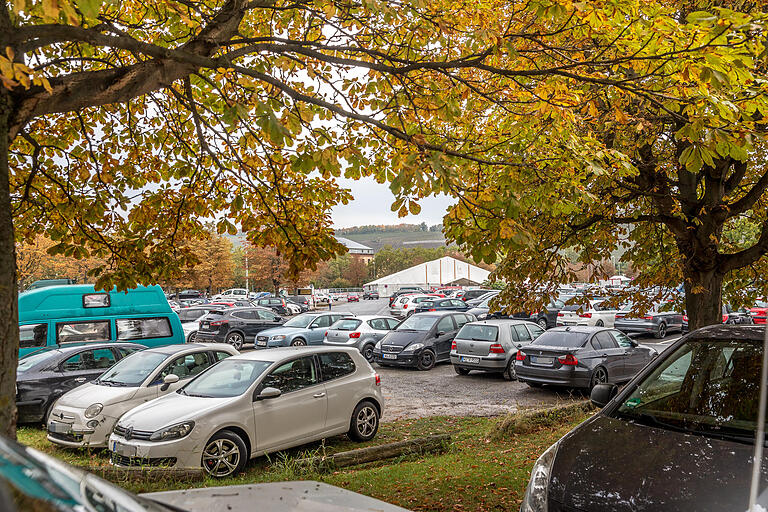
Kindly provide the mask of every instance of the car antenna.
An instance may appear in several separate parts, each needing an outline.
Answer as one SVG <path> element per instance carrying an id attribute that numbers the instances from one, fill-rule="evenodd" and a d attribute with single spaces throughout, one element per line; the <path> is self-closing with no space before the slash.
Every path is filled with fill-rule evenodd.
<path id="1" fill-rule="evenodd" d="M 768 329 L 765 328 L 763 344 L 759 405 L 753 462 L 753 466 L 750 491 L 748 512 L 757 512 L 764 509 L 761 506 L 758 510 L 757 502 L 761 471 L 765 433 L 765 418 L 767 397 L 768 373 Z"/>

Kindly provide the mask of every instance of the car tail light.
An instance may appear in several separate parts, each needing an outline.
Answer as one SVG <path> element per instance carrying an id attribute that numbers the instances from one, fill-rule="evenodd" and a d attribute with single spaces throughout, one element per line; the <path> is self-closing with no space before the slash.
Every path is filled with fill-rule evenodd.
<path id="1" fill-rule="evenodd" d="M 580 316 L 578 317 L 583 318 L 590 318 L 592 317 L 592 313 L 582 313 L 578 315 Z"/>
<path id="2" fill-rule="evenodd" d="M 208 324 L 212 327 L 218 327 L 224 325 L 228 325 L 228 320 L 221 320 L 217 321 L 213 321 Z"/>
<path id="3" fill-rule="evenodd" d="M 353 332 L 349 333 L 349 338 L 360 338 L 361 334 L 360 332 Z"/>
<path id="4" fill-rule="evenodd" d="M 327 337 L 328 335 L 328 331 L 325 331 L 325 332 L 324 336 Z"/>
<path id="5" fill-rule="evenodd" d="M 688 322 L 688 317 L 687 315 L 683 315 L 683 317 L 682 315 L 683 321 Z"/>
<path id="6" fill-rule="evenodd" d="M 375 384 L 376 386 L 380 386 L 381 385 L 381 381 L 380 377 L 378 373 L 376 373 L 375 376 Z"/>
<path id="7" fill-rule="evenodd" d="M 524 361 L 526 356 L 527 355 L 523 352 L 521 351 L 517 351 L 515 359 L 518 361 Z"/>
<path id="8" fill-rule="evenodd" d="M 560 312 L 558 312 L 557 316 L 560 317 L 566 316 L 563 314 L 565 313 Z"/>
<path id="9" fill-rule="evenodd" d="M 729 317 L 728 315 L 722 315 L 722 323 L 726 323 Z"/>
<path id="10" fill-rule="evenodd" d="M 566 354 L 568 355 L 558 357 L 558 361 L 563 365 L 565 365 L 574 366 L 578 364 L 578 361 L 576 357 L 571 354 Z"/>
<path id="11" fill-rule="evenodd" d="M 407 309 L 408 308 L 408 304 L 407 303 L 403 305 L 403 309 Z"/>
<path id="12" fill-rule="evenodd" d="M 430 309 L 427 311 L 433 312 L 437 310 L 433 308 L 434 309 Z"/>
<path id="13" fill-rule="evenodd" d="M 451 346 L 451 350 L 457 350 L 457 344 L 455 340 L 453 340 Z"/>
<path id="14" fill-rule="evenodd" d="M 496 344 L 492 344 L 489 348 L 489 353 L 498 354 L 503 354 L 506 352 L 501 344 L 495 343 Z"/>

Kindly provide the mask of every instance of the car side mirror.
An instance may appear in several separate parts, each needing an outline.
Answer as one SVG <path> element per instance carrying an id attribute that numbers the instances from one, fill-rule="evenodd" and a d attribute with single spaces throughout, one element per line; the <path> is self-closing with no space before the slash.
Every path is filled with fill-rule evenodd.
<path id="1" fill-rule="evenodd" d="M 596 384 L 591 392 L 590 399 L 593 404 L 598 408 L 602 408 L 609 403 L 612 398 L 618 393 L 618 387 L 614 384 Z"/>
<path id="2" fill-rule="evenodd" d="M 256 400 L 261 400 L 272 399 L 280 397 L 282 393 L 279 389 L 272 387 L 266 387 L 256 396 Z"/>
<path id="3" fill-rule="evenodd" d="M 276 316 L 278 317 L 275 317 L 275 321 L 279 322 L 283 320 L 282 319 L 280 316 Z"/>
<path id="4" fill-rule="evenodd" d="M 167 374 L 163 379 L 163 383 L 161 387 L 162 392 L 163 391 L 167 390 L 170 386 L 172 384 L 179 382 L 180 379 L 178 375 L 174 374 Z"/>
<path id="5" fill-rule="evenodd" d="M 436 331 L 435 337 L 437 338 L 446 334 L 446 332 L 444 331 L 438 331 L 437 333 Z"/>

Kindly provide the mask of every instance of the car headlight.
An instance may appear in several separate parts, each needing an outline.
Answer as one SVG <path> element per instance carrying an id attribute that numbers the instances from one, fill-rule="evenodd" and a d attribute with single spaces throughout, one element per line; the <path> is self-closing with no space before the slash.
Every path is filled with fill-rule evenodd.
<path id="1" fill-rule="evenodd" d="M 153 433 L 150 437 L 150 441 L 163 441 L 182 438 L 188 435 L 192 430 L 195 424 L 194 421 L 187 421 L 164 428 Z"/>
<path id="2" fill-rule="evenodd" d="M 286 338 L 286 336 L 284 335 L 275 335 L 270 338 L 270 340 L 275 340 L 273 341 L 282 340 Z"/>
<path id="3" fill-rule="evenodd" d="M 94 403 L 85 410 L 84 415 L 87 418 L 93 418 L 100 414 L 103 409 L 103 405 L 100 403 Z"/>
<path id="4" fill-rule="evenodd" d="M 403 350 L 403 352 L 413 352 L 420 349 L 424 347 L 424 343 L 415 343 L 410 345 Z"/>
<path id="5" fill-rule="evenodd" d="M 378 340 L 380 341 L 377 341 L 374 347 L 375 350 L 381 350 L 382 344 L 382 340 Z"/>
<path id="6" fill-rule="evenodd" d="M 477 319 L 480 320 L 486 319 L 488 315 L 486 314 L 488 313 L 481 313 L 477 315 Z"/>
<path id="7" fill-rule="evenodd" d="M 546 512 L 548 509 L 548 502 L 547 498 L 552 466 L 555 459 L 559 441 L 547 449 L 537 460 L 534 464 L 521 508 L 521 512 Z"/>

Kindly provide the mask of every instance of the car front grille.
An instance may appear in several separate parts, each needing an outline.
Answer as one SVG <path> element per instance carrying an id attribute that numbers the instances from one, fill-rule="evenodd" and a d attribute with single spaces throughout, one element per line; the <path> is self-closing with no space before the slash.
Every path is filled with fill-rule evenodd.
<path id="1" fill-rule="evenodd" d="M 52 438 L 67 442 L 76 442 L 78 443 L 83 441 L 83 434 L 69 434 L 50 432 L 49 430 L 48 435 Z"/>
<path id="2" fill-rule="evenodd" d="M 392 353 L 398 353 L 402 351 L 403 347 L 399 346 L 389 345 L 384 345 L 382 346 L 382 350 L 383 352 Z"/>
<path id="3" fill-rule="evenodd" d="M 115 427 L 113 432 L 116 436 L 125 438 L 127 440 L 135 439 L 140 440 L 150 440 L 150 436 L 154 433 L 150 431 L 133 430 L 132 428 L 126 428 L 119 425 Z"/>
<path id="4" fill-rule="evenodd" d="M 130 467 L 135 467 L 162 466 L 171 467 L 175 465 L 177 460 L 175 457 L 153 458 L 128 457 L 112 452 L 111 459 L 112 464 L 119 466 Z"/>

